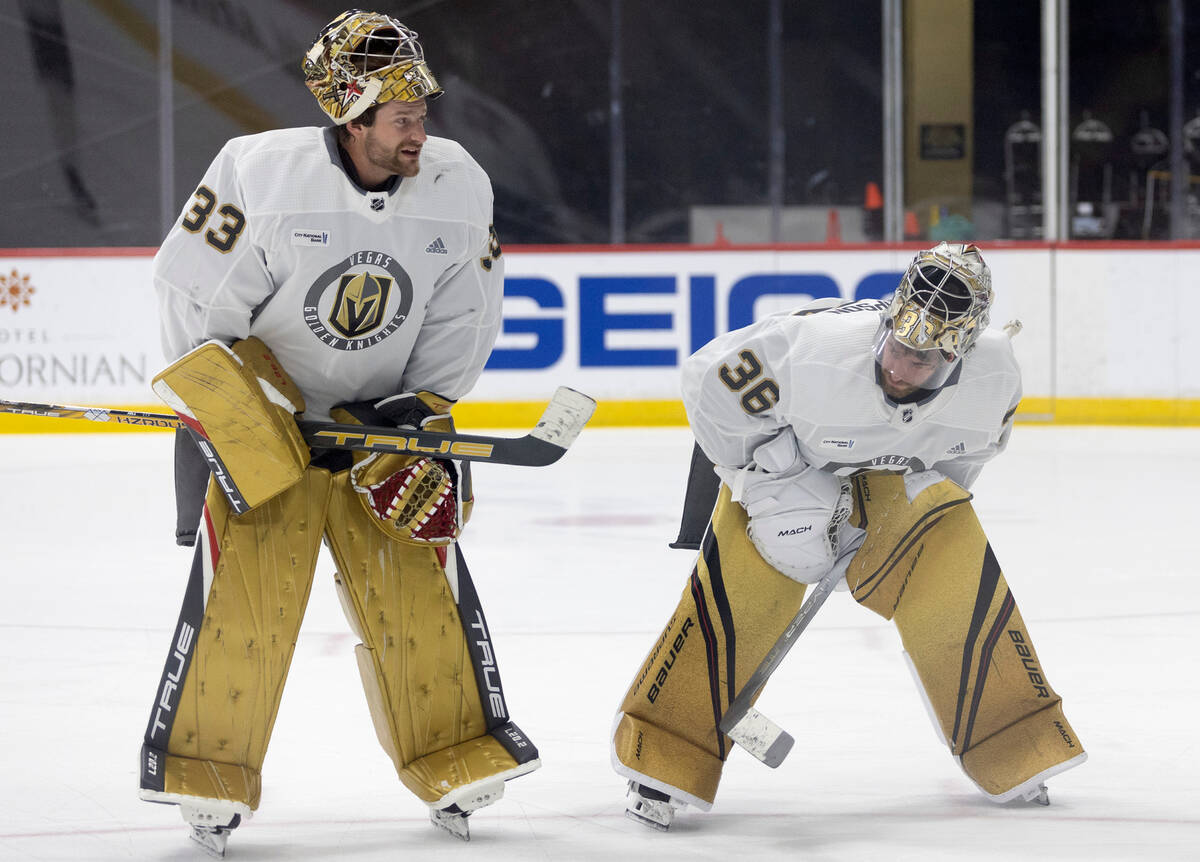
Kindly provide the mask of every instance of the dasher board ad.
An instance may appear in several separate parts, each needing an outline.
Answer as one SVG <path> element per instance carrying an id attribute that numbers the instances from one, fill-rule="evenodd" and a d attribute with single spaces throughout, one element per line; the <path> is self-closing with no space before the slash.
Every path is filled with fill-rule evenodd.
<path id="1" fill-rule="evenodd" d="M 602 401 L 678 400 L 679 363 L 715 335 L 820 298 L 883 298 L 890 295 L 914 252 L 909 249 L 843 250 L 678 250 L 507 250 L 503 328 L 483 376 L 467 400 L 478 402 L 543 401 L 560 385 L 574 387 Z M 1024 326 L 1014 341 L 1027 397 L 1195 399 L 1200 396 L 1200 334 L 1187 325 L 1200 311 L 1200 249 L 1113 249 L 987 248 L 983 247 L 997 293 L 989 324 L 994 328 L 1018 318 Z M 0 254 L 0 398 L 78 404 L 156 404 L 149 381 L 164 365 L 151 272 L 153 251 L 59 255 L 52 252 Z M 1154 297 L 1130 303 L 1130 285 Z"/>

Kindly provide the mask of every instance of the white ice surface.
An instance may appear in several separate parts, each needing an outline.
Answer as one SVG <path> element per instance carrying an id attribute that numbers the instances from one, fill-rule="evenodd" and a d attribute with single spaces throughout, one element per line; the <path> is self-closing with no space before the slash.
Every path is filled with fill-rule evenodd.
<path id="1" fill-rule="evenodd" d="M 684 810 L 669 833 L 655 833 L 623 817 L 623 783 L 609 768 L 609 733 L 616 704 L 677 600 L 693 555 L 666 547 L 676 533 L 691 443 L 684 429 L 587 429 L 561 463 L 545 468 L 477 468 L 478 507 L 463 545 L 493 632 L 510 709 L 543 753 L 543 769 L 509 784 L 505 799 L 472 817 L 473 841 L 466 845 L 428 826 L 425 807 L 403 789 L 375 738 L 359 684 L 348 631 L 323 557 L 265 766 L 262 806 L 229 841 L 228 860 L 241 860 L 582 859 L 1029 860 L 1200 859 L 1200 679 L 1200 572 L 1196 562 L 1200 430 L 1018 427 L 1009 451 L 985 471 L 976 488 L 976 505 L 1053 684 L 1091 760 L 1050 782 L 1051 806 L 994 805 L 976 791 L 938 742 L 908 673 L 892 626 L 835 593 L 757 704 L 798 739 L 796 748 L 777 771 L 735 751 L 711 814 Z M 137 753 L 179 608 L 191 552 L 174 545 L 169 435 L 0 436 L 0 860 L 200 860 L 174 808 L 137 801 Z"/>

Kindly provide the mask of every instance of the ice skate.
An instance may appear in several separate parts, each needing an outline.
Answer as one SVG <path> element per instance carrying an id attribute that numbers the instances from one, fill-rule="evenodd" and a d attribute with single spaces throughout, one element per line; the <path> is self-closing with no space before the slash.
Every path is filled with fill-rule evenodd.
<path id="1" fill-rule="evenodd" d="M 630 798 L 625 813 L 627 817 L 652 828 L 662 831 L 668 831 L 676 809 L 681 806 L 673 802 L 669 795 L 630 780 L 627 794 Z"/>
<path id="2" fill-rule="evenodd" d="M 458 805 L 452 805 L 447 808 L 430 810 L 430 821 L 437 827 L 446 831 L 455 837 L 463 841 L 470 841 L 470 832 L 468 820 L 469 812 L 461 810 Z"/>
<path id="3" fill-rule="evenodd" d="M 241 814 L 217 807 L 207 807 L 181 802 L 179 806 L 182 816 L 191 828 L 191 837 L 209 856 L 219 859 L 224 858 L 229 835 L 241 823 Z"/>
<path id="4" fill-rule="evenodd" d="M 1040 805 L 1047 806 L 1050 804 L 1047 788 L 1045 783 L 1040 783 L 1028 790 L 1022 797 L 1023 801 Z"/>
<path id="5" fill-rule="evenodd" d="M 470 833 L 467 817 L 478 809 L 494 803 L 504 796 L 504 781 L 500 779 L 487 779 L 460 789 L 442 800 L 455 800 L 440 808 L 430 808 L 430 821 L 439 828 L 443 829 L 460 840 L 470 841 Z"/>

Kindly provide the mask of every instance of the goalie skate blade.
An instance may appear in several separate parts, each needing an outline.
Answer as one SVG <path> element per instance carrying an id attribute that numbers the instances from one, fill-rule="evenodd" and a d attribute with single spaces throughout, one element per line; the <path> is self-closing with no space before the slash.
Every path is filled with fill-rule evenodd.
<path id="1" fill-rule="evenodd" d="M 430 815 L 431 823 L 438 828 L 447 832 L 461 841 L 470 842 L 470 831 L 466 813 L 451 813 L 439 810 L 431 810 Z"/>
<path id="2" fill-rule="evenodd" d="M 784 730 L 756 709 L 750 708 L 740 721 L 727 733 L 733 741 L 757 759 L 772 768 L 778 767 L 787 756 L 794 744 L 794 739 Z"/>
<path id="3" fill-rule="evenodd" d="M 229 830 L 216 830 L 198 826 L 193 826 L 190 838 L 199 845 L 205 854 L 216 859 L 224 859 L 229 835 Z"/>

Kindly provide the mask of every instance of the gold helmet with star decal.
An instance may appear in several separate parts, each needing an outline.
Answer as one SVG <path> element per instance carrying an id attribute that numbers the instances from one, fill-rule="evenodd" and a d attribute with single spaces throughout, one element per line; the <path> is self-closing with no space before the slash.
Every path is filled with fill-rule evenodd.
<path id="1" fill-rule="evenodd" d="M 315 96 L 323 111 L 339 126 L 358 117 L 371 106 L 388 101 L 411 102 L 440 95 L 443 91 L 425 62 L 423 49 L 417 38 L 417 33 L 388 15 L 353 9 L 340 14 L 325 27 L 306 54 L 302 65 L 306 85 Z"/>

